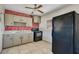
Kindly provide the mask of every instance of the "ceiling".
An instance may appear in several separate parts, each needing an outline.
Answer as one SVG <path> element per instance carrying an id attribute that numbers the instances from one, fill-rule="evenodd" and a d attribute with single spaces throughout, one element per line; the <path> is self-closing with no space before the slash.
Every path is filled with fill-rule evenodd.
<path id="1" fill-rule="evenodd" d="M 24 8 L 27 6 L 28 7 L 32 7 L 33 9 L 34 5 L 32 4 L 5 4 L 3 5 L 5 9 L 13 10 L 16 11 L 24 13 L 31 14 L 33 10 L 32 9 Z M 40 4 L 44 6 L 38 9 L 42 11 L 45 13 L 40 13 L 36 11 L 35 10 L 34 14 L 31 15 L 37 15 L 41 16 L 51 11 L 54 11 L 63 7 L 67 5 L 68 4 Z"/>

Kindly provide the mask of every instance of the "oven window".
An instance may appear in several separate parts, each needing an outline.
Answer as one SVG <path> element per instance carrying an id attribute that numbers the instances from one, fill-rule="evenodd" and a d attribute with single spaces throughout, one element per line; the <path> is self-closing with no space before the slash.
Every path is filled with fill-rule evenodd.
<path id="1" fill-rule="evenodd" d="M 37 35 L 37 37 L 41 36 L 41 33 L 37 33 L 36 37 Z"/>

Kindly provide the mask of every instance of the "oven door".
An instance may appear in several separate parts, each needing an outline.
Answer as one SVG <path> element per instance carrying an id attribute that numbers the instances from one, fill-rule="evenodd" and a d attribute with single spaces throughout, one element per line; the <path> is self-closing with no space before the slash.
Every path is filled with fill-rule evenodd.
<path id="1" fill-rule="evenodd" d="M 34 32 L 34 41 L 38 41 L 42 40 L 42 31 L 38 31 Z"/>

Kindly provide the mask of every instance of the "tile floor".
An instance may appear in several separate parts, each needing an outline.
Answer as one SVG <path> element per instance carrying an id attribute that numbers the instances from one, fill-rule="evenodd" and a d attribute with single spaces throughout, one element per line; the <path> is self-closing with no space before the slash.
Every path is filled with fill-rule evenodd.
<path id="1" fill-rule="evenodd" d="M 3 49 L 2 54 L 52 54 L 51 50 L 52 52 L 51 48 L 51 44 L 45 41 L 37 41 L 39 42 L 34 42 L 22 45 L 18 46 L 5 49 Z"/>

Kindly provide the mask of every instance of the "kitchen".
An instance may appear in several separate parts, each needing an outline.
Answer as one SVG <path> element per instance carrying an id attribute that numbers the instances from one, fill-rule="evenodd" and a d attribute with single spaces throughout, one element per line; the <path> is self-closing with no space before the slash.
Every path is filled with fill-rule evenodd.
<path id="1" fill-rule="evenodd" d="M 50 48 L 48 48 L 48 46 L 50 47 L 49 45 L 51 44 L 48 44 L 48 42 L 47 43 L 42 42 L 42 37 L 43 35 L 41 30 L 39 30 L 39 25 L 41 23 L 41 16 L 38 16 L 38 15 L 31 15 L 23 12 L 22 11 L 21 12 L 17 10 L 17 8 L 16 9 L 14 9 L 14 6 L 16 7 L 16 6 L 18 6 L 18 5 L 11 5 L 10 8 L 8 7 L 9 5 L 7 4 L 7 5 L 3 5 L 2 9 L 3 9 L 3 13 L 2 14 L 4 15 L 4 21 L 3 21 L 3 24 L 2 24 L 3 26 L 2 26 L 3 28 L 2 29 L 5 29 L 3 30 L 3 35 L 2 35 L 2 48 L 1 48 L 1 53 L 5 54 L 4 53 L 42 53 L 40 48 L 44 47 L 44 46 L 41 46 L 41 44 L 44 44 L 45 45 L 45 44 L 48 45 L 47 47 L 48 48 L 48 52 Z M 18 50 L 18 48 L 17 47 L 20 46 L 21 47 L 21 45 L 23 46 L 23 45 L 26 45 L 27 44 L 27 45 L 29 44 L 29 45 L 32 43 L 33 43 L 34 46 L 36 44 L 37 46 L 35 46 L 32 48 L 32 46 L 30 48 L 28 48 L 28 50 L 26 49 L 26 51 L 24 51 L 20 48 L 19 50 L 22 50 L 22 52 L 20 51 L 20 52 L 17 51 L 16 50 Z M 38 43 L 40 45 L 39 48 L 37 46 L 38 46 Z M 30 51 L 28 52 L 28 50 L 30 50 L 31 49 L 32 51 L 31 52 Z M 46 52 L 43 52 L 43 53 L 48 53 L 47 51 Z M 40 50 L 38 50 L 36 51 L 36 49 L 40 49 Z M 33 48 L 35 49 L 35 51 L 33 50 Z M 13 6 L 13 9 L 11 8 Z M 37 47 L 36 49 L 34 47 Z M 15 48 L 15 50 L 12 49 Z M 46 48 L 43 49 L 44 50 L 45 49 L 46 50 Z M 9 51 L 7 52 L 7 50 Z M 37 43 L 34 42 L 37 42 Z M 26 47 L 27 48 L 26 46 L 24 48 Z M 20 6 L 20 5 L 19 5 Z M 32 5 L 31 5 L 32 6 Z M 41 6 L 41 5 L 40 5 Z M 2 21 L 1 21 L 2 22 Z M 1 31 L 2 32 L 2 31 Z M 41 47 L 40 46 L 41 46 Z M 16 48 L 15 47 L 16 47 Z M 25 50 L 25 49 L 24 49 Z M 11 51 L 10 51 L 11 50 Z M 33 51 L 34 51 L 34 52 Z M 40 51 L 40 52 L 39 52 Z"/>
<path id="2" fill-rule="evenodd" d="M 79 28 L 78 24 L 79 20 L 78 21 L 79 13 L 79 5 L 77 4 L 73 5 L 75 4 L 4 4 L 0 5 L 0 53 L 3 54 L 78 54 L 79 52 L 79 39 L 78 41 L 79 35 L 78 37 L 79 33 Z"/>

